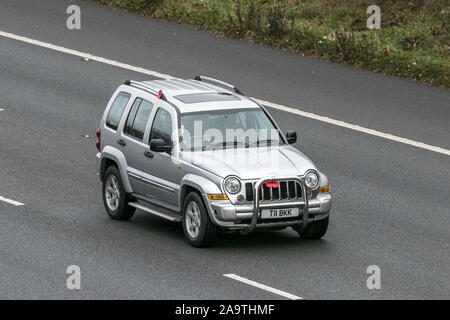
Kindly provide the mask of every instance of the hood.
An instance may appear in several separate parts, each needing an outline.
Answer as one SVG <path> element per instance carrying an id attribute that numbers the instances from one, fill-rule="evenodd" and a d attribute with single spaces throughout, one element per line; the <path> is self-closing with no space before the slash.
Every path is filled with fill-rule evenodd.
<path id="1" fill-rule="evenodd" d="M 312 161 L 299 151 L 291 146 L 278 146 L 276 147 L 242 148 L 218 150 L 199 152 L 184 152 L 180 153 L 180 158 L 217 175 L 223 178 L 230 175 L 235 175 L 244 180 L 251 179 L 258 179 L 262 177 L 274 175 L 278 176 L 285 175 L 294 175 L 298 176 L 303 175 L 307 170 L 312 169 L 317 170 Z"/>

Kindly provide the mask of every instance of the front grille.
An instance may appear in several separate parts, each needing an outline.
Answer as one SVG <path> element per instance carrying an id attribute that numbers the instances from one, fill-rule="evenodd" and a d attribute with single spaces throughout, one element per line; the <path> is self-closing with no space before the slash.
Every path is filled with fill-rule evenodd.
<path id="1" fill-rule="evenodd" d="M 297 199 L 302 198 L 302 191 L 301 187 L 299 183 L 295 181 L 280 181 L 278 188 L 269 188 L 264 184 L 258 189 L 260 201 L 276 201 L 292 199 Z M 245 184 L 246 200 L 249 201 L 253 201 L 253 190 L 254 182 L 248 182 Z"/>

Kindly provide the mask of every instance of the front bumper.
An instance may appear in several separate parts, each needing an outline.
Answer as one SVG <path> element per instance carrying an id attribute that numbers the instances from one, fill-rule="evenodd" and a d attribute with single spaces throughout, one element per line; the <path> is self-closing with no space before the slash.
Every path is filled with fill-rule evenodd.
<path id="1" fill-rule="evenodd" d="M 205 203 L 206 203 L 212 219 L 218 226 L 230 229 L 247 229 L 249 232 L 256 228 L 281 227 L 299 225 L 304 229 L 308 223 L 326 218 L 331 210 L 331 196 L 329 193 L 323 194 L 318 194 L 315 198 L 307 199 L 302 198 L 295 201 L 269 201 L 260 202 L 258 198 L 257 188 L 265 182 L 275 180 L 279 181 L 288 180 L 296 180 L 301 184 L 304 196 L 306 194 L 306 187 L 302 181 L 296 177 L 284 177 L 280 178 L 268 177 L 259 180 L 255 185 L 254 199 L 253 204 L 235 205 L 228 200 L 218 201 L 211 201 L 204 194 Z M 299 206 L 300 212 L 300 217 L 284 220 L 260 220 L 260 209 L 273 209 L 290 208 Z"/>

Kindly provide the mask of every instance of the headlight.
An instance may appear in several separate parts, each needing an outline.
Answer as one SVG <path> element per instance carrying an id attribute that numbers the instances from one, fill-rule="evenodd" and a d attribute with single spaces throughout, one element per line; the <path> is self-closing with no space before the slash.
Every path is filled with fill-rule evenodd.
<path id="1" fill-rule="evenodd" d="M 240 191 L 241 187 L 241 182 L 235 177 L 230 177 L 225 180 L 224 185 L 226 192 L 230 193 L 231 194 L 236 194 Z"/>
<path id="2" fill-rule="evenodd" d="M 313 171 L 311 171 L 307 173 L 304 180 L 306 185 L 309 189 L 314 189 L 318 186 L 319 182 L 319 178 L 317 174 Z"/>

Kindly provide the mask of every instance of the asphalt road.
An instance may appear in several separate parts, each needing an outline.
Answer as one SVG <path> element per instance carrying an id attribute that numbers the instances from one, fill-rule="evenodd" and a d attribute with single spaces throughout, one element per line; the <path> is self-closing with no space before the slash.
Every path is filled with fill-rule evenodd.
<path id="1" fill-rule="evenodd" d="M 322 241 L 301 241 L 294 231 L 258 232 L 246 236 L 222 235 L 212 249 L 195 249 L 186 243 L 180 226 L 138 211 L 130 222 L 111 221 L 103 208 L 95 164 L 95 139 L 84 136 L 94 135 L 106 103 L 116 87 L 126 79 L 152 79 L 145 75 L 96 62 L 87 62 L 73 56 L 0 36 L 0 177 L 0 196 L 25 203 L 19 207 L 0 201 L 0 298 L 41 298 L 262 299 L 281 299 L 278 295 L 226 278 L 222 275 L 232 273 L 307 299 L 416 299 L 450 298 L 450 215 L 449 202 L 450 160 L 448 156 L 276 110 L 269 109 L 283 129 L 297 130 L 300 137 L 297 147 L 305 153 L 329 176 L 334 199 L 329 231 Z M 249 95 L 448 149 L 450 145 L 450 91 L 290 54 L 236 40 L 216 38 L 209 33 L 82 3 L 82 31 L 68 31 L 65 26 L 65 8 L 74 2 L 50 0 L 36 1 L 2 1 L 0 13 L 0 30 L 86 52 L 179 77 L 191 77 L 196 74 L 212 75 L 234 83 Z M 71 291 L 66 288 L 66 267 L 73 264 L 80 265 L 82 290 Z M 381 290 L 368 290 L 366 267 L 377 264 L 381 269 Z"/>

